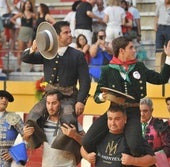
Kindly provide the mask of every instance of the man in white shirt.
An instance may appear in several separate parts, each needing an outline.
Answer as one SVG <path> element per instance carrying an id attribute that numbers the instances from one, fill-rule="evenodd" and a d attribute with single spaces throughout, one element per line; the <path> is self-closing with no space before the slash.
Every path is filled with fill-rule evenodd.
<path id="1" fill-rule="evenodd" d="M 80 125 L 78 123 L 78 127 L 76 130 L 76 126 L 72 124 L 68 124 L 64 123 L 61 121 L 62 113 L 61 106 L 60 106 L 62 98 L 62 94 L 56 90 L 52 90 L 47 92 L 45 96 L 46 102 L 46 106 L 47 110 L 45 111 L 44 112 L 44 116 L 41 116 L 37 121 L 39 126 L 43 131 L 46 136 L 46 140 L 43 144 L 43 152 L 42 163 L 42 167 L 56 167 L 60 166 L 67 167 L 76 167 L 76 165 L 80 159 L 78 160 L 77 153 L 76 155 L 75 151 L 79 152 L 81 150 L 76 150 L 77 146 L 77 145 L 81 145 L 81 140 L 85 133 Z M 68 140 L 69 140 L 73 139 L 75 142 L 72 151 L 68 150 L 65 146 L 69 143 L 66 142 L 57 140 L 61 134 L 62 133 L 67 136 L 68 136 Z M 36 128 L 27 125 L 24 128 L 24 140 L 26 140 L 29 144 L 30 138 L 34 133 L 35 129 Z M 65 147 L 64 149 L 57 149 L 52 146 L 56 144 L 56 142 L 58 142 L 62 143 L 60 147 Z"/>

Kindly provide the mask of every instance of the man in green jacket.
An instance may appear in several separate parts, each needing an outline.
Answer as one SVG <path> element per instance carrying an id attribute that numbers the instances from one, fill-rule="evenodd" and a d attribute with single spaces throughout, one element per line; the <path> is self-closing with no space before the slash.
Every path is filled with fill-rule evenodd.
<path id="1" fill-rule="evenodd" d="M 159 73 L 149 69 L 145 66 L 143 62 L 137 62 L 136 55 L 136 51 L 132 41 L 124 37 L 119 37 L 113 40 L 112 44 L 114 55 L 112 59 L 109 64 L 103 67 L 99 81 L 95 92 L 94 99 L 96 103 L 101 103 L 105 102 L 108 92 L 103 92 L 100 87 L 107 87 L 121 92 L 134 97 L 134 100 L 128 99 L 124 102 L 118 103 L 126 108 L 128 122 L 125 128 L 125 137 L 128 145 L 130 149 L 130 154 L 137 156 L 143 155 L 146 151 L 143 149 L 142 138 L 142 134 L 140 122 L 140 118 L 139 103 L 140 99 L 147 95 L 146 84 L 147 82 L 158 85 L 167 83 L 170 77 L 170 40 L 164 50 L 166 54 L 166 60 L 161 72 Z M 85 136 L 83 141 L 83 145 L 87 152 L 93 151 L 93 147 L 90 146 L 94 144 L 92 143 L 100 142 L 96 139 L 101 139 L 106 134 L 108 130 L 107 125 L 107 117 L 106 113 L 99 118 L 89 130 Z M 116 101 L 112 101 L 111 99 L 111 104 L 119 102 Z M 99 138 L 98 136 L 102 136 Z"/>

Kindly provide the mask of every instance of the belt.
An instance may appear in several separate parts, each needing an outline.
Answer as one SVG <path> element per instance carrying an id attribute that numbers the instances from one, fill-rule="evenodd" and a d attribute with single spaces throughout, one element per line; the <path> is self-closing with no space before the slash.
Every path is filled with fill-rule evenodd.
<path id="1" fill-rule="evenodd" d="M 126 103 L 122 105 L 126 108 L 133 107 L 136 108 L 134 107 L 139 107 L 139 103 Z"/>
<path id="2" fill-rule="evenodd" d="M 139 103 L 130 103 L 118 104 L 113 102 L 110 104 L 114 105 L 118 105 L 122 106 L 126 108 L 128 108 L 133 107 L 131 108 L 135 107 L 133 108 L 138 107 L 139 107 Z"/>
<path id="3" fill-rule="evenodd" d="M 60 84 L 55 84 L 51 85 L 53 84 L 48 84 L 45 89 L 46 91 L 50 90 L 54 90 L 52 89 L 60 91 L 65 97 L 71 97 L 69 96 L 73 95 L 74 91 L 76 90 L 76 86 L 75 85 L 66 87 L 62 87 L 58 85 Z"/>
<path id="4" fill-rule="evenodd" d="M 158 26 L 166 27 L 170 27 L 170 25 L 165 25 L 159 24 Z"/>

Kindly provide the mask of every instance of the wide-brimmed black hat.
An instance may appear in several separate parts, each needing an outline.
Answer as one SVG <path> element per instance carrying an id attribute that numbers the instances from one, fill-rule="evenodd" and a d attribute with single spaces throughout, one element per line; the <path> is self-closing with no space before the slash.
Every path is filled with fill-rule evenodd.
<path id="1" fill-rule="evenodd" d="M 7 98 L 9 102 L 13 102 L 14 100 L 14 98 L 8 91 L 4 90 L 0 90 L 0 97 L 6 97 Z"/>
<path id="2" fill-rule="evenodd" d="M 58 48 L 57 34 L 55 28 L 50 23 L 46 22 L 43 22 L 38 26 L 36 36 L 36 41 L 37 47 L 42 56 L 46 58 L 47 59 L 52 59 L 56 56 Z"/>
<path id="3" fill-rule="evenodd" d="M 134 97 L 131 96 L 121 92 L 114 89 L 109 88 L 105 87 L 102 87 L 100 88 L 102 92 L 106 92 L 107 93 L 106 98 L 108 100 L 117 104 L 123 104 L 127 101 L 125 100 L 135 100 Z"/>

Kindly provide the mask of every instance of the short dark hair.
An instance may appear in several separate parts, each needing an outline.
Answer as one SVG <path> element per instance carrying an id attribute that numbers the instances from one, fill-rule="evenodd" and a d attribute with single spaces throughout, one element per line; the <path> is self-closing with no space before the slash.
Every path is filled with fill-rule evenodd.
<path id="1" fill-rule="evenodd" d="M 82 1 L 79 0 L 75 1 L 72 5 L 72 11 L 76 11 L 78 6 L 81 2 Z"/>
<path id="2" fill-rule="evenodd" d="M 170 102 L 170 97 L 167 97 L 165 100 L 166 104 L 169 100 Z"/>
<path id="3" fill-rule="evenodd" d="M 125 115 L 126 115 L 126 111 L 125 107 L 124 107 L 121 105 L 115 104 L 111 104 L 108 110 L 106 111 L 109 112 L 107 111 L 112 112 L 114 113 L 115 112 L 121 112 Z"/>
<path id="4" fill-rule="evenodd" d="M 60 34 L 61 30 L 62 27 L 66 26 L 70 26 L 69 22 L 65 21 L 60 21 L 56 22 L 53 26 L 55 29 L 58 35 Z"/>
<path id="5" fill-rule="evenodd" d="M 126 0 L 122 0 L 121 3 L 121 5 L 124 4 L 126 5 L 125 10 L 126 11 L 128 11 L 128 2 Z"/>
<path id="6" fill-rule="evenodd" d="M 56 93 L 58 101 L 60 101 L 64 98 L 63 97 L 62 93 L 57 90 L 54 89 L 52 90 L 47 91 L 45 95 L 45 98 L 46 100 L 47 96 L 51 95 L 55 95 Z"/>
<path id="7" fill-rule="evenodd" d="M 119 50 L 120 48 L 125 49 L 125 48 L 129 43 L 129 42 L 133 41 L 131 39 L 124 37 L 120 36 L 122 37 L 115 38 L 112 42 L 112 46 L 115 58 L 116 56 L 117 58 L 119 54 Z"/>
<path id="8" fill-rule="evenodd" d="M 26 4 L 28 1 L 30 5 L 30 7 L 29 11 L 31 12 L 35 11 L 33 9 L 33 5 L 31 0 L 26 0 L 26 2 L 25 0 L 21 9 L 22 13 L 24 13 Z"/>
<path id="9" fill-rule="evenodd" d="M 42 11 L 44 16 L 47 14 L 49 14 L 49 9 L 47 5 L 43 3 L 39 3 L 41 4 L 39 5 Z"/>

